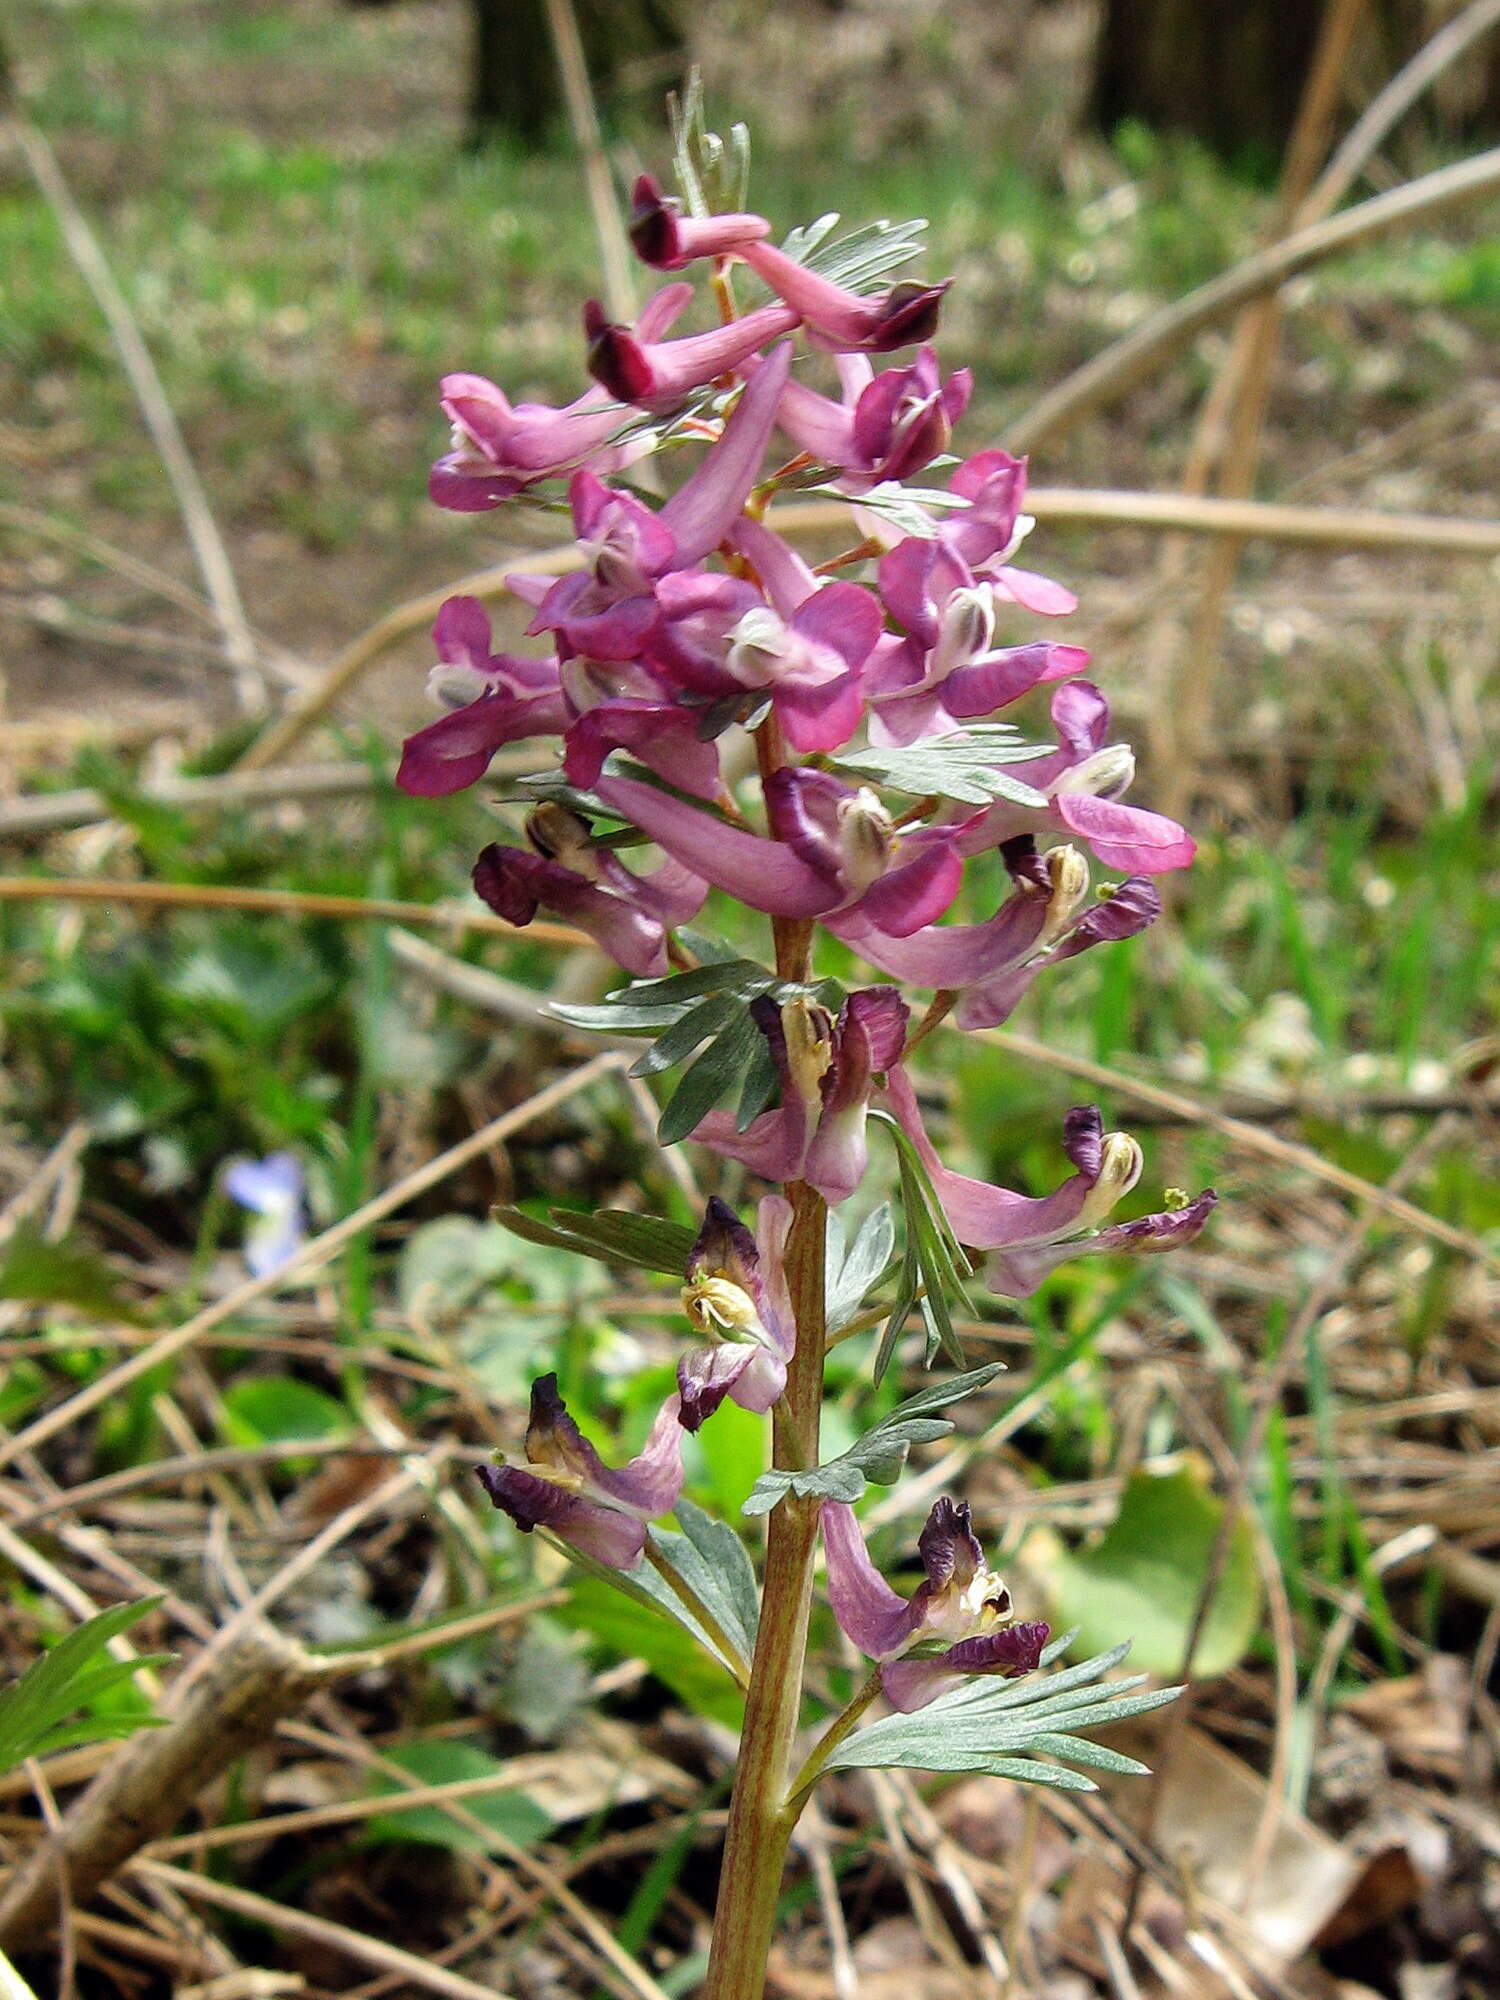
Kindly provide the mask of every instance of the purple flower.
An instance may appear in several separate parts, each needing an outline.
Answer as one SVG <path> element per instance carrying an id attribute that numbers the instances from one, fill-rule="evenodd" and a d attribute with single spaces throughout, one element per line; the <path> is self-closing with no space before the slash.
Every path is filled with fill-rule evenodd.
<path id="1" fill-rule="evenodd" d="M 1074 1108 L 1065 1116 L 1063 1146 L 1076 1171 L 1049 1196 L 1032 1198 L 961 1175 L 941 1165 L 927 1137 L 908 1075 L 899 1065 L 888 1073 L 883 1096 L 926 1166 L 937 1198 L 958 1241 L 970 1249 L 995 1253 L 985 1267 L 989 1288 L 1000 1296 L 1029 1296 L 1055 1266 L 1075 1256 L 1114 1251 L 1143 1255 L 1176 1247 L 1198 1235 L 1217 1201 L 1211 1190 L 1178 1209 L 1103 1229 L 1098 1227 L 1139 1178 L 1143 1159 L 1137 1142 L 1124 1133 L 1105 1134 L 1100 1112 L 1092 1106 Z"/>
<path id="2" fill-rule="evenodd" d="M 406 739 L 396 781 L 409 794 L 425 797 L 443 796 L 470 786 L 481 779 L 496 751 L 509 744 L 562 731 L 568 714 L 555 660 L 534 660 L 491 652 L 490 619 L 477 598 L 459 596 L 448 599 L 439 613 L 433 635 L 439 663 L 429 676 L 429 693 L 451 711 Z"/>
<path id="3" fill-rule="evenodd" d="M 682 1424 L 695 1432 L 726 1396 L 748 1410 L 764 1413 L 780 1398 L 796 1342 L 795 1322 L 784 1270 L 786 1240 L 793 1216 L 790 1206 L 781 1196 L 767 1196 L 759 1203 L 757 1232 L 753 1235 L 718 1196 L 711 1199 L 688 1263 L 682 1297 L 688 1319 L 707 1343 L 685 1354 L 677 1365 Z"/>
<path id="4" fill-rule="evenodd" d="M 1193 1241 L 1202 1231 L 1218 1202 L 1216 1191 L 1209 1189 L 1179 1206 L 1104 1228 L 1085 1240 L 1048 1245 L 1034 1245 L 996 1253 L 987 1266 L 988 1287 L 1002 1297 L 1029 1297 L 1058 1265 L 1077 1257 L 1098 1254 L 1152 1255 L 1164 1253 Z"/>
<path id="5" fill-rule="evenodd" d="M 1091 682 L 1072 681 L 1055 690 L 1050 711 L 1061 742 L 1057 752 L 1024 765 L 1026 782 L 1049 797 L 1044 821 L 1083 840 L 1104 865 L 1153 876 L 1190 865 L 1197 845 L 1180 824 L 1164 816 L 1119 802 L 1135 775 L 1134 755 L 1126 744 L 1105 744 L 1110 712 L 1105 696 Z M 1039 809 L 1001 802 L 966 823 L 959 847 L 967 855 L 1033 830 L 1039 818 Z"/>
<path id="6" fill-rule="evenodd" d="M 706 699 L 754 708 L 766 696 L 790 744 L 803 753 L 830 751 L 848 742 L 862 718 L 861 671 L 881 636 L 880 610 L 870 593 L 853 584 L 836 582 L 813 589 L 794 607 L 767 601 L 744 579 L 694 571 L 663 578 L 656 594 L 661 619 L 651 640 L 651 659 L 680 686 Z"/>
<path id="7" fill-rule="evenodd" d="M 231 1199 L 251 1212 L 255 1219 L 247 1226 L 243 1248 L 244 1261 L 252 1277 L 264 1279 L 292 1260 L 306 1239 L 305 1184 L 301 1168 L 293 1153 L 278 1150 L 259 1162 L 245 1157 L 227 1163 L 222 1182 Z"/>
<path id="8" fill-rule="evenodd" d="M 866 1122 L 876 1079 L 899 1063 L 909 1012 L 894 987 L 883 986 L 850 993 L 836 1021 L 820 1008 L 798 1000 L 781 1007 L 764 995 L 751 1003 L 751 1013 L 768 1042 L 780 1085 L 779 1105 L 758 1115 L 742 1133 L 729 1112 L 711 1111 L 688 1136 L 724 1157 L 734 1159 L 770 1181 L 805 1180 L 835 1206 L 855 1191 L 864 1175 L 868 1157 Z"/>
<path id="9" fill-rule="evenodd" d="M 699 257 L 732 254 L 746 242 L 763 239 L 771 233 L 771 224 L 764 218 L 750 213 L 729 213 L 700 219 L 683 216 L 680 203 L 666 196 L 654 177 L 642 173 L 634 183 L 629 232 L 634 249 L 644 263 L 658 269 L 677 271 Z"/>
<path id="10" fill-rule="evenodd" d="M 568 1413 L 558 1393 L 556 1374 L 549 1374 L 534 1382 L 525 1445 L 527 1465 L 480 1466 L 477 1475 L 492 1500 L 526 1533 L 543 1526 L 581 1554 L 611 1569 L 632 1569 L 644 1553 L 646 1524 L 671 1510 L 681 1492 L 684 1476 L 679 1400 L 675 1393 L 662 1405 L 642 1453 L 620 1470 L 609 1470 Z"/>
<path id="11" fill-rule="evenodd" d="M 651 448 L 649 432 L 612 445 L 611 441 L 636 415 L 597 386 L 563 409 L 529 402 L 513 406 L 498 387 L 479 374 L 455 373 L 442 378 L 442 407 L 453 427 L 452 449 L 434 464 L 429 479 L 429 495 L 437 505 L 458 512 L 488 511 L 540 481 L 565 475 L 585 464 L 600 474 L 618 471 Z"/>
<path id="12" fill-rule="evenodd" d="M 1065 1115 L 1063 1146 L 1076 1171 L 1051 1195 L 1033 1198 L 956 1173 L 941 1163 L 926 1134 L 910 1079 L 899 1065 L 890 1071 L 885 1088 L 886 1101 L 926 1166 L 937 1198 L 958 1241 L 970 1249 L 984 1251 L 1051 1244 L 1097 1226 L 1138 1180 L 1143 1163 L 1139 1145 L 1125 1133 L 1104 1133 L 1101 1115 L 1095 1106 L 1076 1107 Z"/>
<path id="13" fill-rule="evenodd" d="M 958 828 L 931 828 L 900 836 L 876 792 L 866 787 L 855 789 L 822 770 L 784 768 L 770 775 L 764 787 L 768 822 L 776 839 L 841 889 L 841 904 L 824 919 L 833 930 L 842 922 L 904 938 L 933 924 L 952 904 L 961 883 L 962 865 L 957 849 Z"/>
<path id="14" fill-rule="evenodd" d="M 1132 877 L 1085 909 L 1089 870 L 1078 850 L 1064 845 L 1039 857 L 1029 836 L 1005 843 L 1001 850 L 1017 886 L 992 919 L 975 925 L 934 925 L 907 935 L 875 922 L 868 904 L 830 916 L 824 922 L 870 963 L 904 983 L 956 993 L 955 1024 L 966 1029 L 997 1026 L 1009 1017 L 1039 972 L 1105 942 L 1125 939 L 1147 928 L 1161 913 L 1160 897 L 1146 877 Z"/>
<path id="15" fill-rule="evenodd" d="M 661 977 L 667 970 L 667 933 L 696 916 L 707 894 L 707 883 L 670 858 L 650 876 L 634 876 L 611 849 L 594 845 L 587 823 L 563 807 L 546 803 L 531 813 L 526 826 L 531 850 L 489 844 L 482 851 L 473 869 L 473 885 L 481 900 L 508 922 L 524 927 L 542 907 L 583 929 L 613 959 L 635 977 Z"/>
<path id="16" fill-rule="evenodd" d="M 670 341 L 651 340 L 608 320 L 598 300 L 589 300 L 584 312 L 588 370 L 609 394 L 624 402 L 658 413 L 671 412 L 691 392 L 736 369 L 771 342 L 797 327 L 798 314 L 784 306 L 769 305 L 711 330 Z"/>
<path id="17" fill-rule="evenodd" d="M 775 404 L 790 364 L 790 346 L 774 350 L 741 395 L 722 432 L 693 475 L 656 514 L 631 495 L 613 492 L 586 471 L 576 473 L 569 487 L 574 527 L 587 562 L 582 572 L 556 578 L 517 576 L 507 579 L 519 597 L 537 608 L 530 632 L 554 632 L 565 651 L 601 661 L 628 661 L 641 655 L 658 619 L 655 587 L 664 574 L 693 567 L 726 538 L 758 476 L 774 417 Z"/>
<path id="18" fill-rule="evenodd" d="M 875 1569 L 851 1506 L 826 1500 L 821 1509 L 830 1603 L 840 1627 L 860 1651 L 880 1663 L 882 1691 L 895 1708 L 904 1713 L 920 1709 L 961 1678 L 978 1673 L 1014 1679 L 1037 1668 L 1050 1631 L 1046 1623 L 1015 1623 L 1009 1591 L 988 1565 L 972 1526 L 969 1505 L 942 1498 L 933 1507 L 917 1543 L 926 1576 L 910 1599 L 902 1598 Z"/>
<path id="19" fill-rule="evenodd" d="M 840 354 L 836 360 L 844 392 L 839 403 L 791 380 L 781 395 L 777 425 L 799 449 L 840 470 L 836 485 L 851 495 L 861 494 L 886 481 L 904 481 L 948 449 L 953 427 L 966 409 L 972 390 L 972 372 L 960 369 L 943 384 L 933 348 L 924 345 L 913 364 L 875 374 L 864 354 Z"/>
<path id="20" fill-rule="evenodd" d="M 769 243 L 747 242 L 738 250 L 743 259 L 802 321 L 812 344 L 832 350 L 884 353 L 929 340 L 936 328 L 941 301 L 951 281 L 931 286 L 905 281 L 875 299 L 859 296 L 820 276 Z"/>

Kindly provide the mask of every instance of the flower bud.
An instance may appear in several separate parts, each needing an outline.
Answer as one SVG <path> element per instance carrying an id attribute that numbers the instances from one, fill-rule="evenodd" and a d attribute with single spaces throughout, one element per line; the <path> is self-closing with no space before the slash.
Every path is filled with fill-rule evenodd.
<path id="1" fill-rule="evenodd" d="M 761 687 L 776 680 L 787 656 L 790 635 L 780 617 L 769 606 L 757 606 L 745 613 L 730 631 L 726 665 L 730 674 L 744 686 Z"/>
<path id="2" fill-rule="evenodd" d="M 836 814 L 841 854 L 842 871 L 851 890 L 861 893 L 885 873 L 894 836 L 891 815 L 871 787 L 861 787 L 853 796 L 840 802 Z"/>
<path id="3" fill-rule="evenodd" d="M 1046 857 L 1050 889 L 1046 921 L 1038 943 L 1038 947 L 1050 944 L 1067 924 L 1088 891 L 1090 879 L 1088 864 L 1078 849 L 1069 844 L 1050 850 Z"/>
<path id="4" fill-rule="evenodd" d="M 555 861 L 592 881 L 598 878 L 597 858 L 593 845 L 591 828 L 582 817 L 556 801 L 542 801 L 529 814 L 525 823 L 525 834 L 530 847 L 545 859 Z"/>
<path id="5" fill-rule="evenodd" d="M 960 587 L 954 591 L 943 611 L 940 632 L 933 660 L 932 677 L 939 680 L 991 649 L 995 630 L 995 612 L 993 592 L 986 586 Z"/>
<path id="6" fill-rule="evenodd" d="M 1057 785 L 1056 790 L 1107 798 L 1118 798 L 1129 788 L 1135 777 L 1135 757 L 1130 746 L 1122 743 L 1103 747 L 1063 774 Z"/>

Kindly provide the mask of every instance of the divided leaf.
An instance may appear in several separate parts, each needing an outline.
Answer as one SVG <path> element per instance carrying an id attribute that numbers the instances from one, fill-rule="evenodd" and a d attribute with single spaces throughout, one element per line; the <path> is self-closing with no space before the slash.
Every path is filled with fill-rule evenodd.
<path id="1" fill-rule="evenodd" d="M 742 1511 L 753 1516 L 770 1511 L 787 1492 L 852 1503 L 862 1497 L 868 1483 L 891 1485 L 900 1477 L 912 1445 L 941 1439 L 955 1429 L 952 1421 L 934 1413 L 984 1389 L 1003 1369 L 1003 1364 L 991 1364 L 932 1385 L 905 1400 L 852 1447 L 834 1459 L 808 1472 L 773 1470 L 759 1478 Z"/>
<path id="2" fill-rule="evenodd" d="M 70 1723 L 65 1719 L 128 1682 L 141 1667 L 167 1663 L 172 1655 L 158 1654 L 119 1662 L 107 1653 L 108 1644 L 159 1605 L 160 1597 L 109 1608 L 68 1633 L 0 1694 L 0 1773 L 12 1769 L 30 1757 L 40 1757 L 70 1745 L 133 1734 L 140 1727 L 159 1726 L 156 1718 L 139 1714 L 83 1719 Z"/>
<path id="3" fill-rule="evenodd" d="M 1059 1789 L 1091 1792 L 1093 1781 L 1068 1765 L 1080 1765 L 1126 1775 L 1144 1775 L 1145 1767 L 1120 1752 L 1080 1737 L 1076 1731 L 1113 1725 L 1170 1703 L 1182 1691 L 1174 1687 L 1142 1691 L 1145 1675 L 1100 1685 L 1129 1648 L 1118 1646 L 1071 1669 L 1012 1682 L 977 1679 L 912 1714 L 888 1716 L 858 1731 L 832 1752 L 825 1769 L 898 1768 L 951 1772 L 981 1772 Z M 1041 1763 L 1043 1757 L 1064 1760 L 1060 1763 Z"/>
<path id="4" fill-rule="evenodd" d="M 682 1278 L 695 1238 L 694 1230 L 665 1219 L 616 1210 L 593 1212 L 553 1209 L 549 1223 L 513 1207 L 499 1207 L 492 1211 L 494 1221 L 524 1240 L 555 1248 L 563 1248 L 606 1263 L 622 1264 Z"/>
<path id="5" fill-rule="evenodd" d="M 827 1231 L 827 1280 L 826 1321 L 829 1334 L 838 1332 L 856 1317 L 867 1296 L 888 1269 L 895 1253 L 895 1223 L 889 1204 L 883 1203 L 864 1220 L 852 1243 L 846 1244 L 844 1225 L 837 1210 L 829 1211 Z"/>
<path id="6" fill-rule="evenodd" d="M 1051 754 L 1048 747 L 1019 741 L 1011 725 L 984 724 L 933 742 L 902 748 L 865 747 L 838 755 L 836 768 L 898 791 L 923 797 L 938 796 L 981 807 L 1000 800 L 1033 808 L 1046 807 L 1046 794 L 1001 770 L 1001 766 L 1032 761 Z"/>

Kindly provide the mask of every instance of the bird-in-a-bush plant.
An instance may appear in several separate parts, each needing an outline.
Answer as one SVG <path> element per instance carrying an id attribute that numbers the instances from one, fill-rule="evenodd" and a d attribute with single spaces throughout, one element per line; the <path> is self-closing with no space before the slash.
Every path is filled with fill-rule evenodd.
<path id="1" fill-rule="evenodd" d="M 516 575 L 535 649 L 496 653 L 482 604 L 454 596 L 438 616 L 432 693 L 445 712 L 405 743 L 399 782 L 426 797 L 475 785 L 503 745 L 560 738 L 558 768 L 524 783 L 525 845 L 486 845 L 472 875 L 482 900 L 519 927 L 543 910 L 586 932 L 629 976 L 600 1006 L 557 1009 L 572 1025 L 643 1039 L 640 1075 L 681 1071 L 660 1115 L 662 1143 L 693 1142 L 768 1185 L 749 1217 L 715 1196 L 697 1229 L 629 1212 L 502 1217 L 525 1235 L 679 1278 L 688 1330 L 671 1394 L 638 1457 L 612 1467 L 582 1434 L 548 1374 L 534 1385 L 524 1459 L 480 1471 L 495 1506 L 682 1623 L 742 1686 L 745 1710 L 705 1993 L 713 2000 L 760 1996 L 790 1834 L 821 1774 L 866 1766 L 990 1772 L 1033 1784 L 1087 1787 L 1076 1767 L 1141 1768 L 1080 1734 L 1170 1698 L 1106 1676 L 1126 1649 L 1048 1672 L 1066 1642 L 1017 1614 L 961 1499 L 939 1498 L 916 1541 L 921 1580 L 898 1591 L 873 1562 L 855 1511 L 868 1483 L 896 1482 L 911 1448 L 952 1430 L 943 1409 L 983 1389 L 997 1370 L 966 1368 L 949 1305 L 977 1269 L 1000 1296 L 1025 1297 L 1065 1258 L 1162 1252 L 1197 1235 L 1215 1202 L 1212 1191 L 1127 1222 L 1109 1220 L 1142 1171 L 1141 1149 L 1087 1106 L 1069 1112 L 1059 1139 L 1071 1171 L 1038 1197 L 951 1171 L 928 1138 L 908 1063 L 939 1022 L 970 1030 L 1004 1022 L 1035 979 L 1083 952 L 1139 934 L 1160 912 L 1154 877 L 1189 864 L 1194 844 L 1178 824 L 1122 801 L 1134 771 L 1081 647 L 1051 636 L 1074 596 L 1019 561 L 1026 466 L 999 448 L 953 454 L 972 380 L 943 372 L 932 345 L 947 285 L 896 277 L 920 249 L 920 224 L 879 224 L 842 235 L 830 216 L 774 245 L 769 221 L 744 209 L 744 134 L 721 144 L 692 105 L 676 127 L 677 200 L 644 175 L 634 190 L 631 241 L 664 282 L 627 328 L 590 301 L 583 315 L 590 388 L 566 408 L 514 403 L 482 376 L 451 374 L 441 388 L 454 443 L 432 471 L 433 500 L 461 512 L 568 499 L 577 551 L 556 576 Z M 925 1361 L 953 1366 L 830 1462 L 819 1452 L 826 1352 L 864 1334 L 878 1379 L 912 1327 Z M 708 1428 L 725 1398 L 770 1419 L 770 1469 L 753 1489 L 744 1536 L 683 1500 L 683 1433 Z M 807 1677 L 807 1640 L 820 1546 L 833 1616 L 868 1668 L 848 1703 L 807 1722 L 826 1683 Z M 814 568 L 777 526 L 776 501 L 788 492 L 842 501 L 851 515 L 844 551 Z M 847 1232 L 836 1213 L 865 1187 L 873 1136 L 894 1168 L 894 1198 Z M 762 958 L 716 933 L 723 898 L 768 920 Z M 999 906 L 971 921 L 947 921 L 978 858 Z M 685 274 L 706 274 L 714 324 L 674 334 L 697 294 Z M 856 984 L 821 971 L 823 938 L 868 972 Z M 760 1575 L 748 1550 L 766 1516 Z"/>

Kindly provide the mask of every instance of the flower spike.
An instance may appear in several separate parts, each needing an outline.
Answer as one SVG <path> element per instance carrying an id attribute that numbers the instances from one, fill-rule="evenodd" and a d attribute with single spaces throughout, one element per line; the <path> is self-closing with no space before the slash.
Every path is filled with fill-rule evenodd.
<path id="1" fill-rule="evenodd" d="M 477 1467 L 478 1477 L 492 1500 L 526 1534 L 543 1526 L 584 1555 L 612 1569 L 632 1569 L 644 1553 L 646 1524 L 673 1509 L 683 1485 L 682 1430 L 678 1396 L 669 1397 L 659 1412 L 642 1453 L 621 1470 L 608 1469 L 561 1402 L 555 1373 L 534 1382 L 525 1447 L 527 1465 L 500 1464 Z"/>

